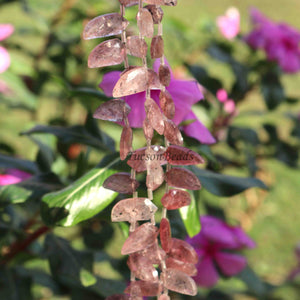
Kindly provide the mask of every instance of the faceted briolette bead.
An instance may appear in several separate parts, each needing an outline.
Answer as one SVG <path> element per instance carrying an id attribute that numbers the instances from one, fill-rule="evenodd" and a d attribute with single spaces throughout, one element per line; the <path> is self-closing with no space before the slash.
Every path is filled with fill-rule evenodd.
<path id="1" fill-rule="evenodd" d="M 105 180 L 103 184 L 103 187 L 117 192 L 120 193 L 127 194 L 131 194 L 138 188 L 139 184 L 140 183 L 136 180 L 131 178 L 130 173 L 121 172 L 112 175 Z"/>
<path id="2" fill-rule="evenodd" d="M 182 240 L 174 238 L 172 238 L 172 247 L 170 251 L 168 252 L 168 256 L 173 258 L 174 259 L 187 263 L 196 264 L 198 261 L 198 256 L 196 252 L 192 246 L 186 242 Z"/>
<path id="3" fill-rule="evenodd" d="M 167 294 L 163 294 L 159 296 L 158 299 L 159 300 L 170 300 L 170 298 Z"/>
<path id="4" fill-rule="evenodd" d="M 162 218 L 160 225 L 160 237 L 161 245 L 163 249 L 165 252 L 169 252 L 172 246 L 171 229 L 168 219 L 164 218 Z"/>
<path id="5" fill-rule="evenodd" d="M 175 167 L 170 170 L 166 172 L 166 180 L 167 182 L 170 186 L 180 188 L 192 190 L 199 190 L 201 187 L 200 181 L 194 173 L 186 169 L 180 168 L 175 168 Z"/>
<path id="6" fill-rule="evenodd" d="M 154 133 L 153 127 L 151 125 L 148 119 L 149 118 L 145 118 L 143 122 L 143 129 L 144 135 L 146 139 L 146 141 L 151 141 L 153 137 Z"/>
<path id="7" fill-rule="evenodd" d="M 106 102 L 105 102 L 98 107 L 93 115 L 94 118 L 104 120 L 115 122 L 120 122 L 124 121 L 124 117 L 127 117 L 131 110 L 130 106 L 123 100 L 119 99 L 113 99 Z"/>
<path id="8" fill-rule="evenodd" d="M 152 39 L 150 49 L 151 58 L 153 59 L 160 58 L 163 56 L 164 52 L 164 42 L 162 36 L 158 35 L 159 36 L 154 36 Z"/>
<path id="9" fill-rule="evenodd" d="M 177 5 L 177 0 L 144 0 L 145 3 L 156 5 L 160 5 L 175 6 Z"/>
<path id="10" fill-rule="evenodd" d="M 130 300 L 143 300 L 143 294 L 141 289 L 139 285 L 132 284 L 131 286 L 130 284 Z"/>
<path id="11" fill-rule="evenodd" d="M 167 87 L 168 86 L 169 86 L 171 79 L 171 75 L 169 67 L 166 65 L 160 65 L 158 75 L 159 73 L 159 79 L 162 85 Z"/>
<path id="12" fill-rule="evenodd" d="M 112 13 L 110 14 L 102 15 L 95 18 L 88 22 L 88 23 L 85 27 L 83 33 L 83 39 L 88 40 L 86 39 L 91 39 L 104 37 L 121 34 L 122 31 L 126 29 L 126 28 L 129 24 L 130 23 L 119 14 L 117 13 Z"/>
<path id="13" fill-rule="evenodd" d="M 162 205 L 167 209 L 169 210 L 173 210 L 178 209 L 182 207 L 187 206 L 191 203 L 191 198 L 189 193 L 185 191 L 177 189 L 172 189 L 164 195 L 161 200 Z"/>
<path id="14" fill-rule="evenodd" d="M 148 48 L 147 44 L 144 39 L 142 39 L 138 36 L 131 36 L 127 37 L 127 54 L 137 57 L 144 58 L 142 57 L 146 57 Z"/>
<path id="15" fill-rule="evenodd" d="M 166 153 L 166 158 L 169 164 L 174 165 L 193 165 L 200 164 L 205 162 L 203 158 L 197 153 L 187 148 L 175 145 L 171 145 L 167 148 Z"/>
<path id="16" fill-rule="evenodd" d="M 148 119 L 151 126 L 161 135 L 164 133 L 164 122 L 162 113 L 159 107 L 156 102 L 152 99 L 151 98 L 147 98 L 145 102 L 145 110 L 147 118 Z"/>
<path id="17" fill-rule="evenodd" d="M 116 65 L 120 64 L 124 61 L 125 51 L 124 45 L 122 43 L 119 39 L 114 39 L 103 42 L 94 48 L 89 56 L 88 61 L 88 67 L 91 68 L 98 68 L 108 66 Z"/>
<path id="18" fill-rule="evenodd" d="M 158 234 L 158 230 L 155 226 L 148 222 L 149 223 L 145 223 L 137 228 L 134 232 L 132 232 L 123 245 L 121 252 L 122 255 L 130 254 L 136 252 L 140 251 L 152 245 L 156 240 Z"/>
<path id="19" fill-rule="evenodd" d="M 153 297 L 161 293 L 162 291 L 162 287 L 161 283 L 155 282 L 149 282 L 140 280 L 138 281 L 134 281 L 130 283 L 130 287 L 129 285 L 125 290 L 124 293 L 128 293 L 132 292 L 132 287 L 137 286 L 139 287 L 143 296 L 148 297 Z"/>
<path id="20" fill-rule="evenodd" d="M 138 253 L 134 253 L 130 255 L 128 259 L 127 264 L 131 271 L 134 273 L 135 277 L 144 281 L 148 281 L 157 282 L 159 278 L 157 270 L 153 267 L 153 265 L 149 259 L 146 258 L 148 257 L 143 256 Z"/>
<path id="21" fill-rule="evenodd" d="M 110 296 L 105 298 L 105 300 L 129 300 L 129 295 L 121 294 L 114 294 L 116 295 L 112 295 Z"/>
<path id="22" fill-rule="evenodd" d="M 197 294 L 197 287 L 193 279 L 184 273 L 175 269 L 166 269 L 162 275 L 164 279 L 165 287 L 172 291 L 183 294 L 194 296 Z"/>
<path id="23" fill-rule="evenodd" d="M 125 160 L 128 154 L 132 149 L 132 138 L 133 140 L 132 129 L 128 126 L 124 126 L 122 132 L 120 142 L 120 156 L 121 160 Z"/>
<path id="24" fill-rule="evenodd" d="M 151 13 L 153 20 L 154 24 L 158 24 L 162 21 L 164 13 L 160 6 L 152 5 L 148 5 L 143 8 L 147 9 Z"/>
<path id="25" fill-rule="evenodd" d="M 116 222 L 127 221 L 131 223 L 135 223 L 136 221 L 140 221 L 149 220 L 154 215 L 157 210 L 157 208 L 149 199 L 145 198 L 131 198 L 125 199 L 120 201 L 113 207 L 111 215 L 112 222 Z"/>
<path id="26" fill-rule="evenodd" d="M 154 30 L 154 26 L 153 19 L 151 14 L 147 9 L 143 8 L 142 10 L 138 12 L 137 17 L 137 23 L 139 30 L 140 33 L 142 37 L 152 38 Z"/>
<path id="27" fill-rule="evenodd" d="M 161 84 L 158 76 L 156 72 L 150 69 L 148 69 L 148 85 L 147 87 L 151 90 L 160 90 L 162 89 L 162 85 Z"/>
<path id="28" fill-rule="evenodd" d="M 170 94 L 166 89 L 165 91 L 161 91 L 159 96 L 160 102 L 160 106 L 165 116 L 169 119 L 173 119 L 175 115 L 175 107 L 174 102 L 171 95 Z"/>
<path id="29" fill-rule="evenodd" d="M 183 262 L 178 260 L 171 257 L 167 257 L 165 261 L 166 265 L 167 268 L 171 269 L 175 269 L 180 271 L 188 275 L 189 276 L 195 276 L 197 273 L 197 269 L 194 264 L 190 263 Z"/>
<path id="30" fill-rule="evenodd" d="M 150 148 L 145 150 L 146 158 L 150 158 L 146 160 L 147 173 L 146 180 L 146 184 L 147 188 L 153 191 L 157 189 L 164 181 L 164 173 L 163 169 L 160 164 L 160 161 L 157 159 L 155 150 L 154 150 L 150 147 Z"/>
<path id="31" fill-rule="evenodd" d="M 129 7 L 135 5 L 136 5 L 140 2 L 137 0 L 119 0 L 120 4 L 124 5 L 125 7 Z"/>
<path id="32" fill-rule="evenodd" d="M 152 264 L 158 264 L 162 261 L 160 260 L 164 260 L 166 256 L 166 252 L 161 248 L 159 247 L 158 243 L 157 239 L 154 244 L 153 244 L 149 247 L 137 253 L 144 256 L 151 261 Z"/>
<path id="33" fill-rule="evenodd" d="M 129 70 L 121 74 L 120 78 L 117 82 L 113 90 L 113 97 L 118 98 L 145 91 L 147 89 L 160 89 L 161 85 L 157 74 L 152 70 L 148 69 L 144 67 L 134 67 Z"/>
<path id="34" fill-rule="evenodd" d="M 147 147 L 143 147 L 134 151 L 131 156 L 127 162 L 127 164 L 137 172 L 143 172 L 147 170 L 146 161 L 147 160 L 151 160 L 151 156 L 147 158 L 145 152 Z M 153 145 L 151 147 L 155 152 L 154 151 L 155 155 L 154 157 L 159 161 L 160 165 L 163 165 L 167 163 L 167 162 L 164 156 L 165 150 L 165 148 L 161 146 Z"/>
<path id="35" fill-rule="evenodd" d="M 165 127 L 164 134 L 167 140 L 172 144 L 178 145 L 182 145 L 183 143 L 183 139 L 181 134 L 178 128 L 174 122 L 168 119 L 164 122 Z"/>

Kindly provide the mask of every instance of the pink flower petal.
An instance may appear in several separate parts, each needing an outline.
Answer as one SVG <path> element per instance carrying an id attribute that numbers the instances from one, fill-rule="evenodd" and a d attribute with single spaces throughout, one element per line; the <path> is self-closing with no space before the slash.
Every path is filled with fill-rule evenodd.
<path id="1" fill-rule="evenodd" d="M 0 41 L 4 40 L 5 39 L 10 36 L 13 32 L 14 31 L 14 27 L 10 24 L 0 24 Z"/>
<path id="2" fill-rule="evenodd" d="M 112 92 L 115 85 L 119 79 L 120 77 L 121 72 L 119 71 L 113 71 L 108 73 L 107 73 L 104 75 L 102 80 L 99 86 L 107 97 L 112 97 Z"/>
<path id="3" fill-rule="evenodd" d="M 212 135 L 206 127 L 200 122 L 195 114 L 191 111 L 183 118 L 183 121 L 188 120 L 197 120 L 192 123 L 186 126 L 183 126 L 183 130 L 185 134 L 198 140 L 202 143 L 205 144 L 212 144 L 216 142 L 215 138 Z"/>
<path id="4" fill-rule="evenodd" d="M 2 73 L 7 70 L 10 65 L 10 57 L 6 49 L 0 46 L 0 73 Z"/>
<path id="5" fill-rule="evenodd" d="M 231 227 L 232 232 L 235 234 L 236 238 L 240 245 L 240 248 L 246 247 L 249 248 L 254 248 L 256 247 L 256 243 L 241 229 L 243 228 L 237 227 Z"/>
<path id="6" fill-rule="evenodd" d="M 228 95 L 226 90 L 224 89 L 219 89 L 216 94 L 217 99 L 221 102 L 225 102 L 228 98 Z"/>
<path id="7" fill-rule="evenodd" d="M 6 170 L 6 173 L 13 176 L 20 178 L 21 180 L 25 180 L 30 178 L 32 176 L 31 174 L 21 170 L 17 169 L 8 169 L 10 170 Z"/>
<path id="8" fill-rule="evenodd" d="M 227 99 L 229 100 L 225 101 L 224 106 L 224 111 L 228 113 L 228 114 L 232 114 L 234 113 L 236 108 L 235 103 L 232 99 Z"/>
<path id="9" fill-rule="evenodd" d="M 15 184 L 22 181 L 23 180 L 18 177 L 11 175 L 7 174 L 3 174 L 1 175 L 0 173 L 0 186 L 10 185 L 11 184 Z"/>
<path id="10" fill-rule="evenodd" d="M 196 267 L 198 272 L 196 276 L 194 277 L 193 277 L 196 283 L 200 286 L 207 287 L 211 287 L 216 284 L 219 278 L 218 274 L 213 264 L 213 262 L 211 258 L 207 256 L 199 262 Z"/>
<path id="11" fill-rule="evenodd" d="M 240 16 L 239 11 L 234 7 L 230 7 L 226 12 L 225 16 L 221 16 L 217 18 L 217 25 L 220 31 L 224 37 L 230 40 L 234 38 L 239 33 L 240 29 Z"/>
<path id="12" fill-rule="evenodd" d="M 145 119 L 145 107 L 144 109 L 145 97 L 146 97 L 145 92 L 141 92 L 136 94 L 125 97 L 125 100 L 127 104 L 131 107 L 131 111 L 128 116 L 129 122 L 131 127 L 137 128 L 141 128 L 143 124 L 143 120 Z"/>
<path id="13" fill-rule="evenodd" d="M 255 49 L 263 49 L 266 53 L 268 60 L 275 61 L 279 64 L 283 71 L 287 73 L 294 73 L 300 71 L 300 53 L 299 49 L 300 37 L 300 32 L 288 25 L 283 23 L 276 23 L 266 17 L 256 9 L 252 9 L 250 13 L 254 26 L 254 30 L 244 38 L 245 42 L 249 44 L 249 46 Z"/>
<path id="14" fill-rule="evenodd" d="M 237 274 L 243 270 L 246 267 L 247 263 L 246 258 L 242 256 L 236 254 L 232 254 L 228 253 L 218 252 L 215 256 L 216 261 L 218 264 L 222 272 L 227 276 L 232 276 Z"/>

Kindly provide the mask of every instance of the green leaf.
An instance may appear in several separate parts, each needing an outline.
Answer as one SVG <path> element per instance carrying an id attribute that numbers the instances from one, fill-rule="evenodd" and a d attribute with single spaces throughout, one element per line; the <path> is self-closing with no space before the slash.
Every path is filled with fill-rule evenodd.
<path id="1" fill-rule="evenodd" d="M 203 86 L 212 93 L 215 94 L 216 94 L 217 91 L 222 88 L 222 83 L 217 79 L 210 76 L 209 75 L 206 70 L 202 67 L 194 65 L 187 65 L 188 69 L 197 80 Z"/>
<path id="2" fill-rule="evenodd" d="M 56 126 L 52 126 L 38 125 L 27 131 L 20 133 L 26 135 L 41 133 L 46 133 L 55 135 L 62 143 L 69 144 L 78 143 L 91 146 L 95 148 L 107 151 L 110 151 L 105 144 L 101 142 L 101 137 L 94 135 L 90 132 L 84 126 L 78 125 L 68 127 Z"/>
<path id="3" fill-rule="evenodd" d="M 200 220 L 194 193 L 191 191 L 189 191 L 191 198 L 191 202 L 189 206 L 186 206 L 179 209 L 180 214 L 184 224 L 187 232 L 190 237 L 192 237 L 196 235 L 200 232 L 201 228 Z"/>
<path id="4" fill-rule="evenodd" d="M 213 194 L 219 196 L 223 197 L 227 197 L 235 195 L 240 193 L 249 188 L 256 187 L 264 189 L 268 189 L 266 185 L 260 180 L 256 178 L 248 177 L 238 177 L 221 174 L 191 166 L 189 169 L 194 172 L 200 181 L 204 188 Z"/>
<path id="5" fill-rule="evenodd" d="M 34 162 L 17 158 L 10 156 L 2 154 L 0 154 L 0 168 L 8 169 L 10 168 L 14 168 L 32 173 L 36 173 L 39 171 L 37 166 Z"/>
<path id="6" fill-rule="evenodd" d="M 11 91 L 10 93 L 6 94 L 0 93 L 0 100 L 4 101 L 8 106 L 18 108 L 24 108 L 30 110 L 35 110 L 37 105 L 37 99 L 35 95 L 29 91 L 24 83 L 20 77 L 8 71 L 6 72 L 1 74 L 0 79 L 4 80 L 5 82 L 8 86 Z"/>
<path id="7" fill-rule="evenodd" d="M 102 278 L 92 274 L 92 269 L 94 260 L 93 257 L 93 253 L 85 251 L 79 251 L 72 248 L 67 240 L 57 237 L 52 234 L 48 234 L 45 240 L 45 244 L 44 252 L 49 261 L 51 273 L 56 281 L 73 289 L 80 289 L 80 288 L 93 293 L 99 296 L 104 297 L 117 293 L 122 293 L 126 286 L 124 282 Z"/>
<path id="8" fill-rule="evenodd" d="M 118 164 L 121 160 L 113 154 L 110 158 L 115 158 L 106 165 L 108 158 L 104 159 L 99 166 L 93 169 L 67 187 L 60 191 L 48 194 L 43 197 L 41 211 L 42 217 L 45 223 L 50 226 L 57 225 L 68 226 L 72 226 L 80 222 L 88 219 L 100 212 L 110 204 L 118 194 L 116 192 L 106 189 L 102 185 L 104 180 L 114 173 L 118 172 Z"/>
<path id="9" fill-rule="evenodd" d="M 64 284 L 72 286 L 81 285 L 82 283 L 82 277 L 86 277 L 83 281 L 87 280 L 85 283 L 91 282 L 90 277 L 89 279 L 84 270 L 88 273 L 92 271 L 93 259 L 93 254 L 89 252 L 85 252 L 76 250 L 72 248 L 67 240 L 57 237 L 52 234 L 47 234 L 44 245 L 44 250 L 45 254 L 49 261 L 51 273 L 55 279 Z"/>
<path id="10" fill-rule="evenodd" d="M 251 294 L 261 297 L 266 295 L 271 292 L 274 288 L 275 286 L 261 280 L 257 275 L 250 267 L 246 267 L 243 271 L 238 274 L 237 277 L 241 279 L 247 286 Z"/>
<path id="11" fill-rule="evenodd" d="M 100 99 L 98 100 L 108 100 L 109 98 L 103 93 L 98 90 L 89 87 L 85 87 L 73 88 L 69 86 L 68 88 L 72 95 L 76 96 L 81 94 L 89 96 L 94 96 L 98 98 Z"/>
<path id="12" fill-rule="evenodd" d="M 4 206 L 10 204 L 22 203 L 29 200 L 39 200 L 44 194 L 60 189 L 62 185 L 59 179 L 55 174 L 51 173 L 45 173 L 39 175 L 33 176 L 30 178 L 17 184 L 10 185 L 4 186 L 0 188 L 0 206 Z"/>
<path id="13" fill-rule="evenodd" d="M 32 281 L 30 277 L 21 274 L 14 268 L 0 268 L 0 299 L 11 300 L 32 300 L 33 296 L 31 291 L 32 289 Z"/>
<path id="14" fill-rule="evenodd" d="M 92 274 L 88 271 L 84 269 L 81 269 L 80 272 L 80 279 L 83 286 L 86 287 L 93 285 L 97 282 L 97 278 Z"/>
<path id="15" fill-rule="evenodd" d="M 10 204 L 13 204 L 22 203 L 26 201 L 32 193 L 31 191 L 27 190 L 24 188 L 14 184 L 13 185 L 9 185 L 1 187 L 0 190 L 0 207 Z"/>
<path id="16" fill-rule="evenodd" d="M 285 95 L 283 87 L 278 76 L 275 72 L 269 72 L 262 77 L 261 86 L 262 93 L 264 97 L 265 102 L 269 110 L 273 110 L 282 103 L 285 99 Z"/>

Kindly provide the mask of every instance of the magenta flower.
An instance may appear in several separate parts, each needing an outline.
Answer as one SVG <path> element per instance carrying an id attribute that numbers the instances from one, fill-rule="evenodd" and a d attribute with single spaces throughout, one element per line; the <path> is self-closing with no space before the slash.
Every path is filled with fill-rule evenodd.
<path id="1" fill-rule="evenodd" d="M 239 250 L 245 247 L 251 248 L 255 247 L 254 241 L 247 236 L 240 227 L 229 226 L 221 220 L 211 216 L 203 216 L 199 219 L 201 220 L 202 228 L 199 234 L 192 238 L 187 238 L 187 242 L 193 246 L 199 256 L 199 260 L 197 267 L 198 273 L 194 278 L 197 284 L 204 287 L 211 287 L 217 283 L 219 275 L 215 266 L 216 264 L 224 276 L 232 276 L 237 274 L 245 268 L 247 264 L 246 258 L 238 254 L 231 252 L 234 250 Z"/>
<path id="2" fill-rule="evenodd" d="M 181 127 L 185 133 L 185 134 L 198 140 L 202 143 L 207 144 L 215 143 L 215 140 L 209 131 L 198 119 L 192 111 L 192 105 L 203 99 L 203 95 L 200 90 L 199 84 L 195 81 L 179 80 L 174 79 L 173 74 L 171 74 L 171 81 L 167 89 L 173 98 L 176 110 L 173 120 L 176 125 L 179 125 L 182 121 L 193 120 L 195 121 L 187 125 Z M 124 99 L 131 108 L 131 112 L 128 116 L 131 127 L 141 128 L 145 117 L 144 103 L 145 101 L 145 92 L 141 92 L 136 94 L 124 97 Z M 103 77 L 103 79 L 99 86 L 108 97 L 112 97 L 112 91 L 116 83 L 120 77 L 121 72 L 117 71 L 107 73 Z M 160 91 L 156 90 L 151 90 L 151 98 L 155 100 L 159 106 L 159 95 Z M 157 73 L 159 66 L 159 60 L 156 60 L 154 64 L 154 69 Z"/>
<path id="3" fill-rule="evenodd" d="M 231 40 L 235 37 L 237 36 L 240 31 L 240 14 L 237 8 L 233 7 L 230 7 L 225 13 L 225 15 L 221 16 L 218 17 L 216 22 L 219 29 L 222 35 L 227 39 Z"/>
<path id="4" fill-rule="evenodd" d="M 235 114 L 237 113 L 236 108 L 235 102 L 231 99 L 228 98 L 228 94 L 226 90 L 224 89 L 219 89 L 216 94 L 217 99 L 222 103 L 223 103 L 223 108 L 225 112 L 231 115 Z"/>
<path id="5" fill-rule="evenodd" d="M 245 40 L 248 45 L 254 49 L 263 49 L 266 53 L 268 60 L 275 61 L 279 64 L 283 71 L 287 73 L 294 73 L 300 70 L 300 49 L 299 45 L 300 39 L 300 32 L 299 32 L 290 26 L 284 23 L 276 23 L 267 18 L 260 12 L 256 9 L 252 9 L 250 13 L 254 28 L 252 32 L 245 37 Z"/>
<path id="6" fill-rule="evenodd" d="M 32 175 L 26 172 L 16 169 L 8 169 L 5 174 L 0 174 L 0 186 L 10 185 L 11 184 L 15 184 L 25 180 L 31 177 Z"/>
<path id="7" fill-rule="evenodd" d="M 0 73 L 2 73 L 5 71 L 6 71 L 10 64 L 10 57 L 6 49 L 5 48 L 0 46 Z M 0 41 L 4 40 L 12 34 L 14 30 L 14 28 L 12 25 L 8 24 L 0 24 Z"/>

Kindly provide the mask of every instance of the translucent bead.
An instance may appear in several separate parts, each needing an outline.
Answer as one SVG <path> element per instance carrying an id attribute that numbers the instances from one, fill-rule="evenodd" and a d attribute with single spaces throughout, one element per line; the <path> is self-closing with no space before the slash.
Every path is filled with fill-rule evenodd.
<path id="1" fill-rule="evenodd" d="M 170 186 L 180 188 L 192 190 L 199 190 L 201 187 L 200 181 L 194 173 L 186 169 L 174 167 L 170 170 L 166 172 L 166 180 L 167 182 Z"/>
<path id="2" fill-rule="evenodd" d="M 183 294 L 194 296 L 197 294 L 197 287 L 193 279 L 186 274 L 182 272 L 175 269 L 166 269 L 162 275 L 163 275 L 164 283 L 165 283 L 165 287 L 172 291 Z"/>
<path id="3" fill-rule="evenodd" d="M 121 172 L 120 173 L 116 173 L 107 178 L 104 182 L 103 185 L 104 188 L 109 189 L 115 191 L 119 193 L 127 194 L 131 194 L 138 188 L 139 184 L 140 183 L 136 180 L 131 178 L 130 173 Z"/>
<path id="4" fill-rule="evenodd" d="M 141 36 L 149 38 L 152 38 L 154 30 L 154 26 L 153 19 L 151 14 L 147 9 L 143 8 L 142 10 L 138 12 L 137 17 L 137 23 Z"/>
<path id="5" fill-rule="evenodd" d="M 190 204 L 191 200 L 190 194 L 187 192 L 182 190 L 176 189 L 172 189 L 164 195 L 161 200 L 162 205 L 167 209 L 169 210 L 173 210 L 178 209 L 182 207 L 187 206 Z"/>
<path id="6" fill-rule="evenodd" d="M 170 250 L 172 246 L 171 230 L 169 221 L 166 218 L 162 218 L 160 225 L 160 237 L 161 245 L 164 251 L 168 253 Z"/>
<path id="7" fill-rule="evenodd" d="M 196 264 L 198 261 L 198 256 L 196 252 L 192 246 L 188 243 L 182 240 L 174 238 L 172 238 L 172 247 L 168 254 L 171 257 L 177 260 L 187 263 Z"/>
<path id="8" fill-rule="evenodd" d="M 123 245 L 121 252 L 122 255 L 130 254 L 136 252 L 140 251 L 152 245 L 156 240 L 158 234 L 158 230 L 155 226 L 150 223 L 144 223 L 144 224 L 140 226 L 133 232 L 132 232 Z"/>
<path id="9" fill-rule="evenodd" d="M 160 6 L 152 5 L 148 5 L 143 8 L 147 9 L 151 13 L 153 20 L 154 24 L 158 24 L 162 21 L 164 13 Z"/>
<path id="10" fill-rule="evenodd" d="M 124 292 L 126 293 L 130 293 L 131 288 L 137 286 L 140 288 L 142 295 L 148 297 L 152 297 L 157 295 L 162 292 L 162 287 L 160 283 L 156 282 L 148 282 L 140 280 L 138 281 L 134 281 L 129 284 L 131 285 L 127 287 Z"/>
<path id="11" fill-rule="evenodd" d="M 197 153 L 187 148 L 175 145 L 170 145 L 167 149 L 166 154 L 166 158 L 169 164 L 174 165 L 194 165 L 198 164 L 203 163 L 205 162 L 203 158 Z"/>
<path id="12" fill-rule="evenodd" d="M 115 35 L 121 34 L 122 31 L 126 29 L 126 28 L 129 24 L 130 23 L 119 14 L 117 13 L 112 13 L 110 14 L 102 15 L 95 18 L 88 22 L 84 29 L 83 36 L 85 40 L 105 37 Z"/>
<path id="13" fill-rule="evenodd" d="M 120 156 L 121 160 L 125 160 L 129 152 L 131 151 L 132 147 L 132 138 L 133 140 L 132 130 L 130 127 L 126 126 L 124 126 L 122 132 L 120 142 Z"/>
<path id="14" fill-rule="evenodd" d="M 146 57 L 148 48 L 147 44 L 144 39 L 142 39 L 138 36 L 130 36 L 128 37 L 127 38 L 127 46 L 128 54 L 136 57 L 140 57 L 141 58 Z"/>
<path id="15" fill-rule="evenodd" d="M 178 145 L 182 145 L 183 143 L 183 139 L 181 134 L 178 128 L 174 122 L 168 119 L 169 120 L 165 120 L 165 127 L 164 134 L 167 140 L 172 144 Z"/>
<path id="16" fill-rule="evenodd" d="M 91 68 L 97 68 L 115 65 L 121 64 L 123 62 L 125 54 L 125 50 L 124 46 L 120 40 L 118 39 L 114 39 L 103 42 L 94 48 L 89 56 L 88 61 L 88 67 Z"/>
<path id="17" fill-rule="evenodd" d="M 131 271 L 134 273 L 135 277 L 144 281 L 158 282 L 159 276 L 158 278 L 158 273 L 151 262 L 147 257 L 143 256 L 138 253 L 134 253 L 130 255 L 128 260 L 127 263 Z"/>
<path id="18" fill-rule="evenodd" d="M 170 94 L 166 89 L 165 91 L 161 91 L 160 95 L 159 96 L 160 102 L 160 106 L 165 116 L 169 119 L 173 119 L 175 115 L 175 107 L 174 102 L 171 95 Z"/>
<path id="19" fill-rule="evenodd" d="M 125 72 L 121 74 L 121 76 L 117 82 L 113 90 L 113 97 L 117 98 L 126 96 L 142 92 L 149 88 L 150 89 L 160 89 L 161 85 L 157 74 L 153 70 L 142 67 L 133 67 Z"/>
<path id="20" fill-rule="evenodd" d="M 162 36 L 161 36 L 157 35 L 159 36 L 154 36 L 152 39 L 150 49 L 151 58 L 153 59 L 160 58 L 163 56 L 164 52 L 164 42 Z"/>
<path id="21" fill-rule="evenodd" d="M 157 208 L 149 199 L 145 198 L 131 198 L 125 199 L 120 201 L 113 207 L 111 215 L 112 221 L 115 222 L 127 221 L 131 223 L 138 221 L 150 220 L 151 218 L 157 210 Z"/>
<path id="22" fill-rule="evenodd" d="M 105 102 L 98 107 L 93 116 L 94 118 L 104 120 L 115 122 L 120 122 L 124 121 L 124 118 L 130 113 L 131 109 L 129 105 L 123 100 L 119 99 L 114 99 L 106 102 Z"/>

